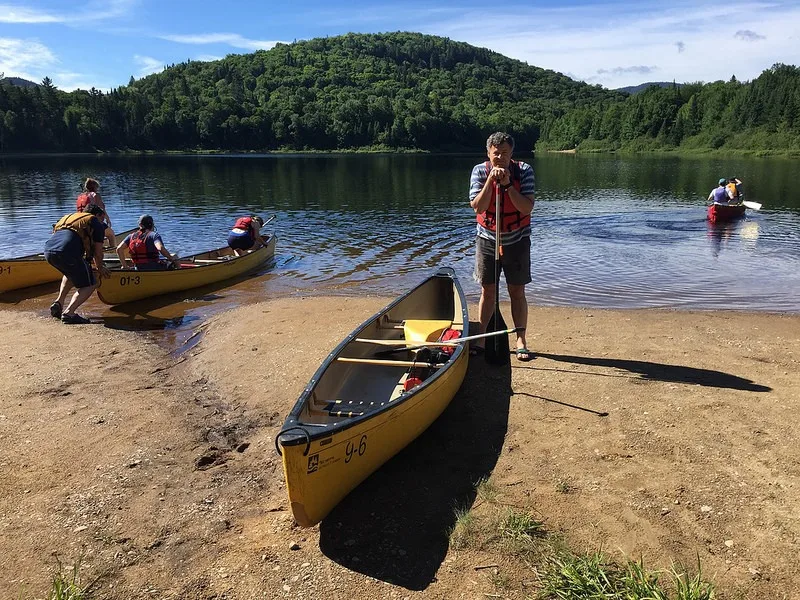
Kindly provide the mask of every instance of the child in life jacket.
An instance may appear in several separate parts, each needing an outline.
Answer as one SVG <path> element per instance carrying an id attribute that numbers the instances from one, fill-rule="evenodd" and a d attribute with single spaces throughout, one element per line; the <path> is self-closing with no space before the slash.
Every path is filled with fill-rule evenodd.
<path id="1" fill-rule="evenodd" d="M 104 212 L 102 220 L 107 224 L 105 237 L 108 238 L 109 246 L 113 248 L 117 245 L 114 233 L 112 228 L 110 216 L 105 212 L 106 208 L 99 192 L 99 183 L 96 179 L 87 177 L 84 182 L 82 188 L 82 193 L 77 196 L 76 201 L 76 212 L 83 212 L 87 206 L 91 204 L 100 207 Z"/>

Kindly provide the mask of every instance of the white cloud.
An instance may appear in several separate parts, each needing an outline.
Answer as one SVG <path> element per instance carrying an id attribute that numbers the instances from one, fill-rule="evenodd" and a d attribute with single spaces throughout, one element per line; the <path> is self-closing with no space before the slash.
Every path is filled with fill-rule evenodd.
<path id="1" fill-rule="evenodd" d="M 162 39 L 178 43 L 199 45 L 210 44 L 225 44 L 235 47 L 249 50 L 270 49 L 276 45 L 279 41 L 268 41 L 248 39 L 239 34 L 231 33 L 208 33 L 204 34 L 190 34 L 182 35 L 178 34 L 162 35 L 156 36 Z"/>
<path id="2" fill-rule="evenodd" d="M 17 7 L 5 4 L 0 4 L 0 22 L 6 23 L 29 24 L 47 23 L 62 22 L 62 17 L 43 11 L 34 10 L 24 7 Z"/>
<path id="3" fill-rule="evenodd" d="M 361 26 L 374 30 L 408 30 L 443 36 L 495 51 L 510 57 L 612 88 L 642 83 L 643 74 L 619 70 L 628 65 L 652 65 L 657 71 L 660 80 L 681 82 L 727 80 L 734 74 L 741 80 L 752 79 L 776 62 L 800 65 L 800 45 L 795 41 L 800 26 L 800 3 L 777 0 L 679 0 L 671 5 L 659 0 L 636 2 L 607 0 L 595 3 L 565 4 L 555 7 L 512 5 L 495 27 L 489 21 L 483 4 L 454 13 L 450 8 L 414 9 L 407 7 L 395 10 L 388 6 L 372 6 L 369 11 L 354 14 L 349 26 L 352 31 Z M 736 31 L 744 25 L 748 27 L 737 38 Z M 376 22 L 376 15 L 383 15 L 384 19 Z M 756 32 L 769 32 L 767 38 Z"/>
<path id="4" fill-rule="evenodd" d="M 139 55 L 134 55 L 133 59 L 138 68 L 138 77 L 141 77 L 162 71 L 165 67 L 164 61 L 147 56 Z"/>
<path id="5" fill-rule="evenodd" d="M 55 72 L 50 76 L 54 85 L 63 91 L 69 92 L 77 89 L 88 90 L 94 87 L 98 90 L 105 92 L 109 92 L 114 87 L 119 87 L 106 83 L 98 82 L 95 76 L 89 76 L 85 73 L 69 72 Z"/>
<path id="6" fill-rule="evenodd" d="M 201 61 L 206 62 L 210 62 L 220 60 L 225 57 L 207 54 L 202 54 L 197 56 L 193 60 Z"/>
<path id="7" fill-rule="evenodd" d="M 35 40 L 27 39 L 0 38 L 0 71 L 7 76 L 16 76 L 37 82 L 43 78 L 42 71 L 58 62 L 57 58 L 48 47 Z"/>
<path id="8" fill-rule="evenodd" d="M 78 24 L 90 21 L 104 20 L 119 17 L 128 13 L 137 0 L 107 0 L 103 2 L 94 1 L 81 8 L 77 8 L 66 13 L 59 13 L 43 10 L 32 9 L 25 6 L 17 6 L 10 4 L 0 4 L 0 22 L 16 24 L 45 24 L 49 23 Z"/>

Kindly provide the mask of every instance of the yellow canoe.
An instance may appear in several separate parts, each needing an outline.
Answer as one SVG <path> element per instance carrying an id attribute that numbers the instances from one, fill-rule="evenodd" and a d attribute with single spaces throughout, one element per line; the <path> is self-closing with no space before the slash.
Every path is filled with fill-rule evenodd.
<path id="1" fill-rule="evenodd" d="M 17 258 L 0 260 L 0 292 L 9 291 L 61 280 L 62 274 L 46 261 L 43 254 L 34 254 Z M 120 240 L 137 229 L 132 229 L 115 235 Z M 118 261 L 117 254 L 109 254 L 105 259 L 110 262 Z M 115 249 L 106 246 L 103 251 L 110 253 Z"/>
<path id="2" fill-rule="evenodd" d="M 468 365 L 468 352 L 463 343 L 449 346 L 453 355 L 443 353 L 436 343 L 447 329 L 457 330 L 463 338 L 469 321 L 466 299 L 453 270 L 444 267 L 361 325 L 330 354 L 311 379 L 276 437 L 276 447 L 282 456 L 287 489 L 292 512 L 298 524 L 307 527 L 315 525 L 356 486 L 417 437 L 443 412 L 462 384 Z"/>
<path id="3" fill-rule="evenodd" d="M 237 257 L 231 248 L 225 247 L 179 259 L 180 268 L 171 270 L 153 271 L 138 271 L 133 269 L 121 268 L 111 269 L 111 278 L 103 279 L 97 293 L 100 300 L 109 305 L 121 304 L 163 294 L 186 290 L 214 283 L 241 275 L 259 267 L 275 254 L 276 237 L 272 234 L 267 240 L 267 245 L 249 253 Z"/>

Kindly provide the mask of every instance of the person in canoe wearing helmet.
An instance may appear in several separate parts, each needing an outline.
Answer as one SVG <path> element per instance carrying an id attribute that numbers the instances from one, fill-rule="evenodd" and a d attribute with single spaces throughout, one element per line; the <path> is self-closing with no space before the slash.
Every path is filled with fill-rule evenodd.
<path id="1" fill-rule="evenodd" d="M 727 191 L 728 180 L 722 177 L 718 182 L 718 186 L 711 191 L 708 197 L 708 202 L 713 203 L 724 204 L 729 202 L 729 197 Z"/>

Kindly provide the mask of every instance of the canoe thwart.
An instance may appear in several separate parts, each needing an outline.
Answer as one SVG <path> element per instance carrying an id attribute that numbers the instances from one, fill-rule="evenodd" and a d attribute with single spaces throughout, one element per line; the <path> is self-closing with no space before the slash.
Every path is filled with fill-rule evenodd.
<path id="1" fill-rule="evenodd" d="M 382 366 L 387 366 L 402 367 L 406 368 L 411 367 L 420 367 L 439 368 L 445 365 L 445 363 L 435 363 L 414 361 L 388 360 L 357 358 L 339 357 L 335 360 L 339 362 L 364 364 L 368 364 Z"/>

